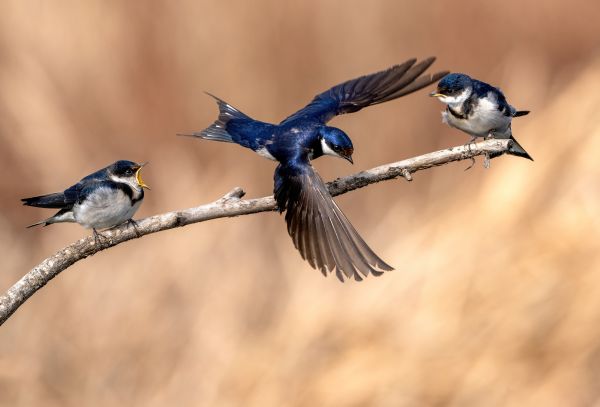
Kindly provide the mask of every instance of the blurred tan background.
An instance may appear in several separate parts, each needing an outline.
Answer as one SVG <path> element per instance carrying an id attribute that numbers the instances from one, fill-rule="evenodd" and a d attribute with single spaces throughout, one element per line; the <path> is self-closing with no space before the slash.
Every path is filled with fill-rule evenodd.
<path id="1" fill-rule="evenodd" d="M 20 206 L 19 198 L 53 192 L 118 159 L 151 161 L 143 176 L 151 188 L 138 217 L 210 202 L 235 186 L 243 186 L 251 198 L 271 193 L 274 164 L 237 146 L 175 137 L 175 133 L 204 129 L 216 118 L 216 104 L 202 92 L 211 91 L 258 120 L 278 121 L 307 103 L 314 95 L 342 81 L 416 57 L 439 56 L 434 68 L 465 72 L 501 87 L 515 106 L 533 113 L 512 123 L 514 133 L 536 162 L 502 156 L 486 171 L 480 162 L 466 173 L 467 161 L 417 173 L 413 182 L 387 181 L 336 199 L 373 249 L 398 270 L 358 284 L 326 279 L 303 262 L 288 238 L 282 216 L 272 213 L 209 222 L 162 233 L 127 243 L 78 263 L 37 293 L 0 330 L 0 405 L 13 406 L 581 406 L 600 405 L 600 68 L 600 5 L 588 0 L 529 2 L 318 1 L 288 2 L 268 0 L 251 2 L 233 1 L 127 2 L 105 1 L 7 1 L 0 6 L 0 291 L 4 291 L 45 257 L 89 232 L 74 224 L 26 230 L 25 226 L 53 212 Z M 441 104 L 423 92 L 332 121 L 355 141 L 355 166 L 327 157 L 314 163 L 325 179 L 465 142 L 468 137 L 441 124 Z"/>

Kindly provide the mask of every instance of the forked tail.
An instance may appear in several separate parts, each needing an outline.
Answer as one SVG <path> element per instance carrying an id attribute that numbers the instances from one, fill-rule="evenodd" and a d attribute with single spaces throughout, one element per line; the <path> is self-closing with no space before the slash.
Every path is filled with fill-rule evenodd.
<path id="1" fill-rule="evenodd" d="M 235 142 L 232 137 L 232 136 L 227 130 L 227 124 L 230 120 L 237 119 L 252 121 L 252 119 L 229 104 L 221 99 L 209 93 L 206 93 L 216 100 L 219 108 L 219 115 L 217 120 L 209 127 L 199 132 L 192 133 L 192 136 L 202 138 L 208 140 L 212 140 L 226 142 Z"/>
<path id="2" fill-rule="evenodd" d="M 508 154 L 514 155 L 534 161 L 532 157 L 527 152 L 517 141 L 511 134 L 510 140 L 511 138 L 512 142 L 508 150 Z"/>

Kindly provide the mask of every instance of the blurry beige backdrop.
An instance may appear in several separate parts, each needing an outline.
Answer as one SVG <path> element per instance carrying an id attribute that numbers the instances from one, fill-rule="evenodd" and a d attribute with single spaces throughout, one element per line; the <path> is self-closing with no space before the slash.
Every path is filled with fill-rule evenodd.
<path id="1" fill-rule="evenodd" d="M 89 232 L 73 224 L 26 230 L 24 226 L 53 212 L 20 206 L 19 198 L 53 192 L 118 159 L 151 161 L 143 176 L 151 188 L 139 213 L 140 217 L 212 201 L 235 186 L 243 186 L 251 198 L 271 193 L 274 164 L 237 146 L 175 137 L 176 133 L 203 129 L 216 118 L 217 106 L 203 91 L 211 91 L 258 120 L 278 121 L 333 84 L 416 57 L 439 56 L 434 68 L 465 72 L 502 87 L 512 104 L 533 113 L 512 123 L 515 135 L 537 161 L 502 156 L 486 171 L 480 163 L 465 173 L 466 162 L 418 173 L 411 184 L 401 180 L 379 184 L 336 199 L 373 249 L 398 270 L 359 284 L 323 277 L 302 261 L 288 237 L 282 217 L 274 213 L 219 220 L 161 233 L 127 243 L 74 265 L 34 296 L 0 329 L 0 404 L 8 406 L 432 406 L 600 406 L 600 30 L 600 5 L 588 0 L 534 2 L 358 1 L 131 1 L 21 1 L 2 2 L 0 15 L 0 289 L 4 291 L 40 260 Z M 332 121 L 355 141 L 355 166 L 328 157 L 314 163 L 325 179 L 465 142 L 469 137 L 440 124 L 441 104 L 423 92 Z"/>

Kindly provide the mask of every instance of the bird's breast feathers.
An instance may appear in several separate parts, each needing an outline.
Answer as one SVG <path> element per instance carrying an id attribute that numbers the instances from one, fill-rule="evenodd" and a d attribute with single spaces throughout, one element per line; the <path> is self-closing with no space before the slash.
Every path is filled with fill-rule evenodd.
<path id="1" fill-rule="evenodd" d="M 134 200 L 122 189 L 104 186 L 100 186 L 80 202 L 74 206 L 73 212 L 76 222 L 87 228 L 106 228 L 113 227 L 131 219 L 141 204 L 142 199 Z"/>
<path id="2" fill-rule="evenodd" d="M 443 111 L 443 121 L 450 125 L 466 132 L 474 136 L 483 137 L 488 135 L 492 130 L 496 133 L 502 134 L 509 131 L 511 118 L 505 115 L 499 110 L 496 97 L 489 92 L 485 97 L 478 98 L 467 118 L 456 117 L 450 110 Z"/>

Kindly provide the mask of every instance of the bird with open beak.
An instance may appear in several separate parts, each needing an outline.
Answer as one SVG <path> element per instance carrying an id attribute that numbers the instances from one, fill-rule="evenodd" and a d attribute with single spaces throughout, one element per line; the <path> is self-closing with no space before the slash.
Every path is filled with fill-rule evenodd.
<path id="1" fill-rule="evenodd" d="M 141 178 L 141 170 L 146 163 L 140 164 L 130 161 L 120 160 L 83 178 L 77 183 L 62 192 L 22 199 L 24 205 L 37 207 L 58 209 L 58 212 L 49 218 L 33 224 L 27 227 L 41 225 L 46 226 L 54 223 L 69 222 L 77 223 L 84 227 L 93 229 L 94 236 L 98 237 L 98 229 L 112 228 L 126 222 L 133 222 L 132 217 L 139 208 L 144 198 L 144 189 L 150 189 Z"/>

